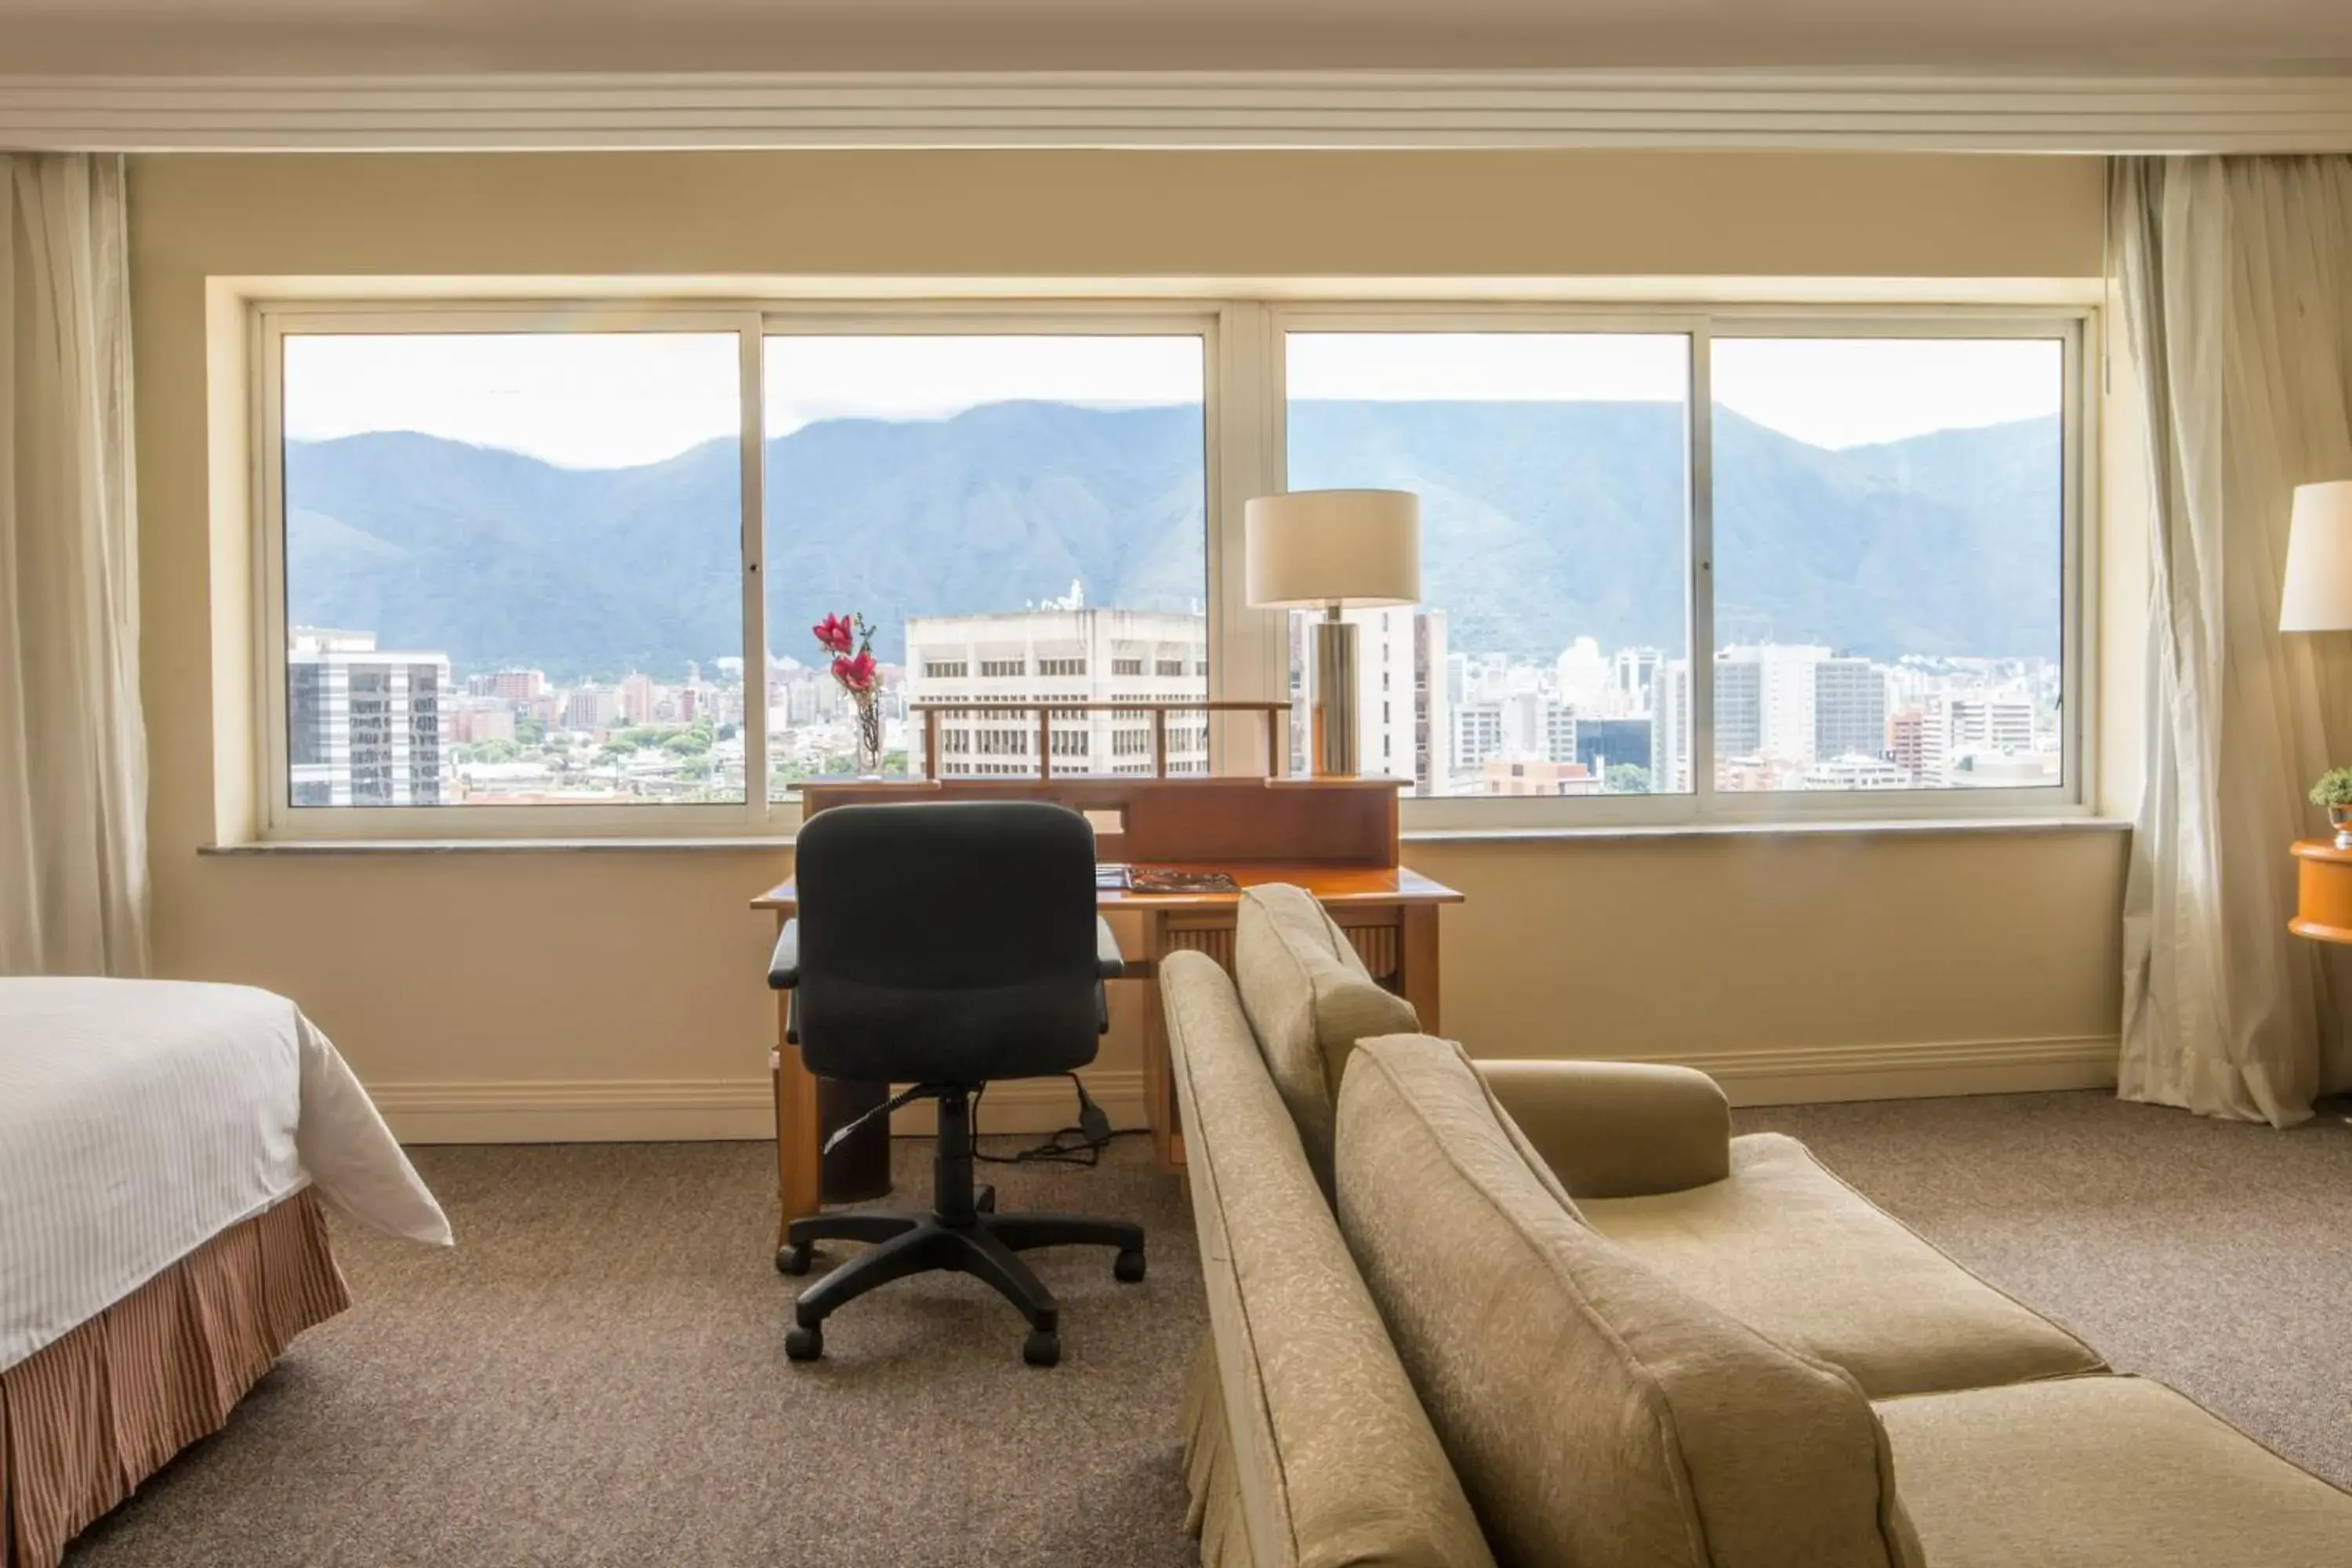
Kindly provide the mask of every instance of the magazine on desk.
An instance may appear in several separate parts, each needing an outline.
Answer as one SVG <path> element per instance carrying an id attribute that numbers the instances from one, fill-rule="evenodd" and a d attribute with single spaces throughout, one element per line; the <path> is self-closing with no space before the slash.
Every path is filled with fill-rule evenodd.
<path id="1" fill-rule="evenodd" d="M 1239 891 L 1238 884 L 1231 875 L 1218 871 L 1108 863 L 1097 865 L 1097 890 L 1124 890 L 1148 894 L 1223 893 Z"/>

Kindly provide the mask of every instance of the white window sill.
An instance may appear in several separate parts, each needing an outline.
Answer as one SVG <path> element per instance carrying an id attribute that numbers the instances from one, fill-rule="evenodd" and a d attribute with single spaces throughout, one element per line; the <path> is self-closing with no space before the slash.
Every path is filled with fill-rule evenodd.
<path id="1" fill-rule="evenodd" d="M 1528 841 L 1606 842 L 1619 840 L 1844 837 L 1853 836 L 1952 836 L 2128 832 L 2134 825 L 2129 819 L 2087 816 L 1727 821 L 1570 826 L 1403 829 L 1400 837 L 1403 844 L 1507 843 Z"/>
<path id="2" fill-rule="evenodd" d="M 604 852 L 788 852 L 795 843 L 792 836 L 740 837 L 624 837 L 434 838 L 366 838 L 256 841 L 200 846 L 196 853 L 207 857 L 342 856 Z"/>
<path id="3" fill-rule="evenodd" d="M 1974 818 L 1726 822 L 1614 826 L 1423 829 L 1402 832 L 1404 845 L 1543 842 L 1601 843 L 1623 840 L 1805 837 L 1859 836 L 1955 836 L 2126 832 L 2134 825 L 2127 819 L 2095 816 L 2020 816 Z M 610 852 L 651 853 L 698 852 L 771 853 L 791 850 L 794 837 L 783 836 L 711 837 L 680 837 L 484 838 L 396 838 L 259 841 L 201 846 L 196 853 L 209 858 Z"/>

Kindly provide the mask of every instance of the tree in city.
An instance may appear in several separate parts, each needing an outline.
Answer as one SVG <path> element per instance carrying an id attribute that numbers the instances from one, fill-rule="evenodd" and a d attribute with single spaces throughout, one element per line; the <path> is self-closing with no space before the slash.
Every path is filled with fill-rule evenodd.
<path id="1" fill-rule="evenodd" d="M 1651 788 L 1649 770 L 1632 764 L 1610 764 L 1605 768 L 1604 787 L 1607 794 L 1647 794 Z"/>

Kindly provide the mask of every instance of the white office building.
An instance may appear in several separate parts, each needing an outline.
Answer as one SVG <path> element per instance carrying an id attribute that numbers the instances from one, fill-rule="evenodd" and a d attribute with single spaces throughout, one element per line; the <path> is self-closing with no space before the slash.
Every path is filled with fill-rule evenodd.
<path id="1" fill-rule="evenodd" d="M 291 804 L 298 806 L 404 806 L 441 803 L 442 698 L 452 691 L 450 661 L 446 652 L 379 650 L 374 633 L 296 626 L 289 637 L 287 735 Z"/>
<path id="2" fill-rule="evenodd" d="M 936 777 L 1038 777 L 1038 714 L 1030 707 L 992 707 L 989 703 L 1164 701 L 1208 696 L 1207 624 L 1202 615 L 1071 607 L 982 616 L 912 617 L 906 625 L 908 705 L 969 700 L 971 709 L 941 715 Z M 1056 713 L 1050 722 L 1051 772 L 1055 776 L 1154 773 L 1152 721 L 1149 712 Z M 1168 717 L 1168 772 L 1171 776 L 1209 773 L 1208 714 L 1179 712 Z M 910 772 L 923 772 L 925 731 L 919 716 L 910 716 L 907 736 Z"/>
<path id="3" fill-rule="evenodd" d="M 1930 695 L 1923 704 L 1919 747 L 1921 783 L 1934 787 L 1996 780 L 2003 784 L 2039 782 L 2042 765 L 2035 748 L 2035 703 L 2027 696 L 2003 693 L 1946 693 Z M 2036 758 L 2025 766 L 1995 767 L 1998 759 Z M 2047 759 L 2048 770 L 2055 774 L 2058 758 L 2053 751 Z"/>

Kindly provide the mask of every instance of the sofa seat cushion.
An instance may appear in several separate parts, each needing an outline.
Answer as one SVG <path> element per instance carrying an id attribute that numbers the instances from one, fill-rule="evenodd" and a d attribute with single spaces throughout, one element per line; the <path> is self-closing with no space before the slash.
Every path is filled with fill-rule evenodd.
<path id="1" fill-rule="evenodd" d="M 1236 918 L 1234 973 L 1240 998 L 1271 1078 L 1296 1126 L 1311 1168 L 1328 1197 L 1330 1189 L 1333 1110 L 1349 1054 L 1360 1038 L 1419 1029 L 1413 1007 L 1373 981 L 1345 933 L 1309 893 L 1286 883 L 1249 888 L 1240 899 Z"/>
<path id="2" fill-rule="evenodd" d="M 2081 1341 L 1983 1282 L 1834 1176 L 1796 1141 L 1779 1134 L 1752 1134 L 1732 1141 L 1730 1178 L 1678 1193 L 1632 1198 L 1578 1200 L 1588 1223 L 1685 1289 L 1782 1344 L 1847 1369 L 1873 1398 L 1988 1386 L 2105 1370 L 2102 1359 Z"/>
<path id="3" fill-rule="evenodd" d="M 1339 1105 L 1337 1193 L 1340 1226 L 1499 1561 L 1581 1568 L 1907 1568 L 1917 1561 L 1896 1505 L 1890 1452 L 1869 1404 L 1847 1373 L 1786 1349 L 1685 1293 L 1577 1219 L 1531 1166 L 1459 1047 L 1424 1036 L 1368 1038 L 1352 1053 Z"/>
<path id="4" fill-rule="evenodd" d="M 1894 1447 L 1899 1486 L 1927 1560 L 1937 1568 L 2340 1568 L 2352 1559 L 2352 1496 L 2295 1467 L 2168 1387 L 2136 1376 L 2089 1376 L 2007 1387 L 1886 1401 L 1877 1406 Z"/>

